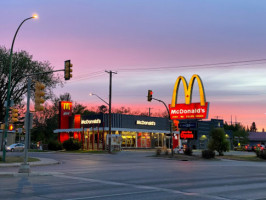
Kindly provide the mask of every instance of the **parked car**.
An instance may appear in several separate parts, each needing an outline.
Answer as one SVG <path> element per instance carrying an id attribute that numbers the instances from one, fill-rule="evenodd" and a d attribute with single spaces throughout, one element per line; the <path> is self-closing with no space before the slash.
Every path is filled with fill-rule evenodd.
<path id="1" fill-rule="evenodd" d="M 6 151 L 12 151 L 10 152 L 19 151 L 23 151 L 25 146 L 24 144 L 20 143 L 14 143 L 16 144 L 12 144 L 8 146 L 6 146 Z"/>

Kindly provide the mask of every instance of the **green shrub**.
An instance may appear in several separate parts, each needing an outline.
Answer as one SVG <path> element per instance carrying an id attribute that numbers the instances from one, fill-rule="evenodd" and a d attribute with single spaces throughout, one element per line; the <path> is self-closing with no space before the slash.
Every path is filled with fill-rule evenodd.
<path id="1" fill-rule="evenodd" d="M 215 152 L 211 150 L 203 150 L 202 153 L 202 158 L 208 159 L 215 158 Z"/>
<path id="2" fill-rule="evenodd" d="M 49 142 L 48 145 L 48 149 L 51 150 L 57 151 L 58 150 L 62 150 L 62 145 L 59 141 L 55 140 L 53 140 Z"/>
<path id="3" fill-rule="evenodd" d="M 192 154 L 193 153 L 191 148 L 186 148 L 184 152 L 185 155 L 187 155 L 191 156 Z"/>
<path id="4" fill-rule="evenodd" d="M 77 140 L 70 139 L 63 142 L 63 148 L 68 151 L 77 150 L 79 150 L 80 149 L 82 145 L 80 144 L 82 143 Z"/>
<path id="5" fill-rule="evenodd" d="M 256 150 L 256 153 L 257 157 L 261 158 L 262 159 L 266 159 L 266 150 Z"/>
<path id="6" fill-rule="evenodd" d="M 0 155 L 0 161 L 2 161 L 2 157 Z"/>

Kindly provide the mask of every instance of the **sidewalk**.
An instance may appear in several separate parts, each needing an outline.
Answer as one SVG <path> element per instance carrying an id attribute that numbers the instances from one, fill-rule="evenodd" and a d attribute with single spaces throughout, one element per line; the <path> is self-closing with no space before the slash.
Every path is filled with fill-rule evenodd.
<path id="1" fill-rule="evenodd" d="M 0 172 L 0 177 L 20 176 L 47 176 L 51 175 L 60 174 L 62 173 L 52 172 L 35 172 L 27 173 L 9 172 Z M 29 165 L 32 166 L 38 166 L 49 165 L 60 164 L 60 162 L 53 159 L 45 158 L 39 158 L 35 157 L 40 160 L 39 161 L 33 162 L 29 162 Z M 0 168 L 16 167 L 20 167 L 22 163 L 0 163 Z"/>

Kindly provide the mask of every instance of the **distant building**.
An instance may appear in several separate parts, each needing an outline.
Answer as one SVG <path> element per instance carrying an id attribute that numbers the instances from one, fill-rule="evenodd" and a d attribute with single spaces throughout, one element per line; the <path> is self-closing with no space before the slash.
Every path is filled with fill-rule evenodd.
<path id="1" fill-rule="evenodd" d="M 261 144 L 265 145 L 266 143 L 266 132 L 249 132 L 249 137 L 248 135 L 249 143 L 252 146 L 259 144 Z"/>

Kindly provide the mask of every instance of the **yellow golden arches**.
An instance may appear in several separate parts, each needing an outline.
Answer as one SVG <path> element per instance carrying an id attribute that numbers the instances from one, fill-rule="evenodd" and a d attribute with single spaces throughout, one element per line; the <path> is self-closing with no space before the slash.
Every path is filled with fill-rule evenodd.
<path id="1" fill-rule="evenodd" d="M 192 92 L 195 79 L 197 79 L 199 87 L 200 99 L 201 106 L 204 106 L 206 101 L 205 99 L 205 95 L 204 88 L 202 82 L 202 81 L 198 75 L 194 74 L 191 78 L 189 84 L 189 86 L 187 86 L 187 82 L 185 78 L 183 76 L 179 76 L 176 81 L 175 84 L 173 92 L 171 107 L 175 107 L 175 106 L 177 102 L 178 90 L 180 83 L 181 79 L 183 84 L 184 89 L 185 99 L 185 104 L 190 104 L 192 99 Z"/>

